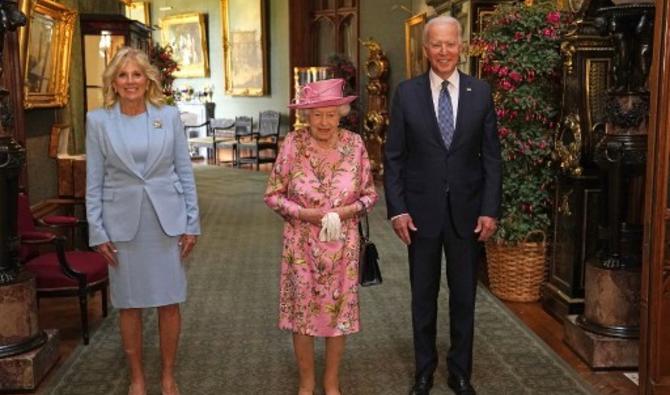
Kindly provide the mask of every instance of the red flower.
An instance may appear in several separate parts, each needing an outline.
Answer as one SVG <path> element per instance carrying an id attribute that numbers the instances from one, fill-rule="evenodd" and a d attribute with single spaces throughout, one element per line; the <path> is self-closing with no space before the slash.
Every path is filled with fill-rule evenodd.
<path id="1" fill-rule="evenodd" d="M 561 11 L 552 11 L 547 14 L 546 18 L 546 22 L 554 25 L 558 25 L 560 22 L 561 17 L 560 12 Z"/>
<path id="2" fill-rule="evenodd" d="M 536 70 L 530 69 L 526 71 L 526 79 L 529 83 L 533 81 L 535 78 L 535 71 Z"/>
<path id="3" fill-rule="evenodd" d="M 500 88 L 506 91 L 508 91 L 512 90 L 514 86 L 513 85 L 508 79 L 501 79 L 499 83 Z"/>
<path id="4" fill-rule="evenodd" d="M 519 73 L 515 71 L 513 71 L 509 73 L 509 78 L 512 80 L 517 83 L 521 82 L 523 79 L 522 75 Z"/>
<path id="5" fill-rule="evenodd" d="M 546 37 L 553 38 L 556 36 L 556 30 L 550 27 L 547 27 L 542 30 L 542 34 Z"/>
<path id="6" fill-rule="evenodd" d="M 519 41 L 525 38 L 525 36 L 523 32 L 516 31 L 514 35 L 514 41 Z"/>

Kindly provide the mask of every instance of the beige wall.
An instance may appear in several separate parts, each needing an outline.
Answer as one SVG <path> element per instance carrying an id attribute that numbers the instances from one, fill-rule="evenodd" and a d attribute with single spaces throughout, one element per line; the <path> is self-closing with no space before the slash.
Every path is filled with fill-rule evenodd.
<path id="1" fill-rule="evenodd" d="M 214 84 L 214 99 L 217 104 L 216 111 L 217 117 L 233 117 L 237 115 L 250 115 L 256 118 L 260 110 L 274 109 L 286 114 L 286 107 L 289 101 L 288 54 L 288 2 L 284 0 L 268 0 L 269 10 L 268 58 L 270 73 L 270 95 L 263 97 L 233 97 L 223 94 L 224 78 L 221 33 L 221 21 L 220 0 L 164 0 L 160 2 L 152 2 L 152 23 L 157 24 L 162 16 L 186 12 L 200 12 L 208 14 L 208 37 L 211 75 L 207 78 L 180 79 L 176 81 L 175 86 L 188 84 L 198 89 L 208 84 Z M 50 127 L 55 122 L 70 122 L 73 126 L 75 137 L 72 143 L 72 153 L 83 153 L 84 146 L 83 68 L 81 58 L 80 24 L 76 23 L 71 57 L 72 61 L 70 83 L 70 100 L 64 109 L 35 109 L 26 112 L 27 161 L 29 181 L 28 190 L 33 203 L 56 195 L 57 188 L 56 161 L 47 156 Z M 389 80 L 390 94 L 401 80 L 405 80 L 404 51 L 404 20 L 421 12 L 434 13 L 432 7 L 428 7 L 424 0 L 360 0 L 360 37 L 366 39 L 371 37 L 379 42 L 389 58 L 391 70 Z M 118 0 L 62 0 L 63 4 L 82 13 L 122 13 L 122 8 Z M 361 108 L 366 108 L 365 72 L 360 70 Z M 361 64 L 365 63 L 368 54 L 365 48 L 360 49 Z M 158 6 L 169 5 L 174 8 L 166 12 L 159 11 Z M 400 8 L 393 5 L 406 7 L 411 13 Z M 158 30 L 154 38 L 159 40 Z M 284 129 L 288 127 L 284 118 Z"/>

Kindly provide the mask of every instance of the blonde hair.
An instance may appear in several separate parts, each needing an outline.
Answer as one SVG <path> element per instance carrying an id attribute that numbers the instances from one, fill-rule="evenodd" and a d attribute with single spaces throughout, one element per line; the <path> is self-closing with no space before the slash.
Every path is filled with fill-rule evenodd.
<path id="1" fill-rule="evenodd" d="M 166 98 L 162 91 L 160 73 L 156 66 L 151 63 L 146 53 L 139 49 L 128 47 L 122 47 L 115 55 L 103 73 L 103 103 L 104 107 L 109 108 L 113 107 L 118 100 L 118 96 L 113 88 L 112 83 L 117 76 L 121 68 L 125 66 L 128 62 L 133 61 L 137 64 L 146 76 L 148 80 L 148 86 L 144 96 L 150 103 L 156 106 L 161 106 L 165 104 Z"/>

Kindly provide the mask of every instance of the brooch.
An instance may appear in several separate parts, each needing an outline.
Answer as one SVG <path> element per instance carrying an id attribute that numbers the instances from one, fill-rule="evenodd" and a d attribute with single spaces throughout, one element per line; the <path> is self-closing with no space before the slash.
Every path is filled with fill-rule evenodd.
<path id="1" fill-rule="evenodd" d="M 162 127 L 162 122 L 161 124 L 160 120 L 154 120 L 153 123 L 153 127 L 157 129 L 163 128 Z"/>

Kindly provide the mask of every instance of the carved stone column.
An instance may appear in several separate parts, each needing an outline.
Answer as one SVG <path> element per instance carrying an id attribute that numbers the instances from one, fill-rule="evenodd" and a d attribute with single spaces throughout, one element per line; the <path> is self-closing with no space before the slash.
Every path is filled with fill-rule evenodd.
<path id="1" fill-rule="evenodd" d="M 58 343 L 55 331 L 45 332 L 39 329 L 34 278 L 27 272 L 21 270 L 18 257 L 20 241 L 17 232 L 17 203 L 19 176 L 22 167 L 25 162 L 25 151 L 13 138 L 10 131 L 17 126 L 13 124 L 13 113 L 23 110 L 21 101 L 15 95 L 12 102 L 16 108 L 10 108 L 10 91 L 0 85 L 0 309 L 2 317 L 0 319 L 0 392 L 12 390 L 33 390 L 56 361 L 58 356 Z M 4 70 L 3 53 L 6 52 L 5 43 L 9 40 L 13 62 L 7 62 L 17 67 L 18 47 L 15 33 L 8 34 L 26 23 L 25 17 L 18 9 L 15 1 L 0 0 L 0 77 Z M 11 86 L 17 92 L 21 92 L 22 86 Z"/>

